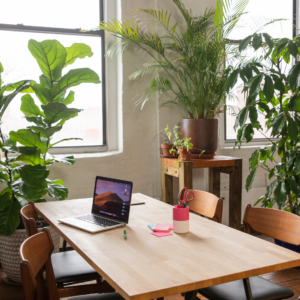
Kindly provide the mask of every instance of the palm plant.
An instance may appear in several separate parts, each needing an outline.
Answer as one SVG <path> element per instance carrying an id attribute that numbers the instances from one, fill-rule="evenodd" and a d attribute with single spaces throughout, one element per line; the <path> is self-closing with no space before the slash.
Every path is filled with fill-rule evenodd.
<path id="1" fill-rule="evenodd" d="M 216 10 L 208 9 L 201 15 L 194 17 L 185 7 L 181 0 L 173 0 L 185 20 L 185 26 L 181 27 L 176 23 L 171 26 L 171 15 L 168 11 L 147 9 L 136 9 L 141 13 L 157 23 L 157 32 L 148 32 L 143 23 L 136 19 L 131 22 L 125 21 L 124 25 L 119 21 L 101 22 L 99 28 L 118 38 L 108 46 L 107 55 L 114 56 L 119 50 L 124 51 L 131 45 L 147 53 L 153 60 L 143 65 L 141 69 L 133 73 L 129 78 L 133 80 L 158 72 L 158 76 L 150 81 L 149 89 L 135 102 L 143 108 L 146 102 L 157 94 L 169 93 L 173 96 L 171 100 L 163 101 L 161 105 L 170 104 L 177 104 L 186 110 L 191 119 L 210 119 L 224 111 L 225 97 L 227 93 L 224 87 L 230 72 L 230 67 L 225 67 L 225 58 L 230 59 L 235 55 L 234 46 L 229 46 L 226 39 L 233 29 L 243 12 L 249 0 L 216 0 Z"/>

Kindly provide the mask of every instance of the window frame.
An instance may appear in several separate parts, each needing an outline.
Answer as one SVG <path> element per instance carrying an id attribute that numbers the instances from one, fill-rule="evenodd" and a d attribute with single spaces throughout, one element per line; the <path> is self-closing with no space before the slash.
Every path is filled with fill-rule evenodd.
<path id="1" fill-rule="evenodd" d="M 235 144 L 236 139 L 227 139 L 227 114 L 225 113 L 224 112 L 224 116 L 220 123 L 222 124 L 223 122 L 224 126 L 224 130 L 220 131 L 222 137 L 222 141 L 221 148 L 225 148 Z M 293 21 L 292 32 L 292 37 L 294 38 L 297 34 L 297 18 L 300 14 L 298 12 L 297 14 L 299 7 L 299 0 L 293 0 L 293 8 L 292 17 Z M 270 140 L 275 141 L 279 140 L 280 139 L 273 138 L 267 139 L 269 138 L 255 138 L 249 143 L 247 144 L 252 144 L 253 146 L 258 145 L 263 145 L 270 141 Z M 228 39 L 228 42 L 232 44 L 238 45 L 243 41 L 241 40 L 232 40 Z M 241 145 L 245 144 L 244 140 Z"/>
<path id="2" fill-rule="evenodd" d="M 49 149 L 49 153 L 53 154 L 80 153 L 89 153 L 106 151 L 108 149 L 107 140 L 107 123 L 106 86 L 106 70 L 105 47 L 105 32 L 102 30 L 96 30 L 84 32 L 80 31 L 81 29 L 60 28 L 56 27 L 48 27 L 34 26 L 19 24 L 16 25 L 0 23 L 0 31 L 6 31 L 29 32 L 48 34 L 75 35 L 80 36 L 94 36 L 100 38 L 101 46 L 101 53 L 102 55 L 101 60 L 102 68 L 101 73 L 102 95 L 102 125 L 103 143 L 100 145 L 74 146 L 57 146 Z M 99 8 L 100 12 L 99 17 L 99 22 L 105 21 L 105 0 L 99 0 Z"/>

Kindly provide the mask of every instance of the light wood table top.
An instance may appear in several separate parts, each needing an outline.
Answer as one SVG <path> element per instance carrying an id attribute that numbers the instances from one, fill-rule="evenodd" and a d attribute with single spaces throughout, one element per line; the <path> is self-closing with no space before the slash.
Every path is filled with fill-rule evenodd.
<path id="1" fill-rule="evenodd" d="M 124 227 L 93 234 L 59 223 L 58 219 L 87 213 L 91 211 L 92 199 L 69 200 L 58 202 L 51 202 L 35 204 L 38 211 L 58 233 L 66 239 L 97 271 L 101 275 L 126 299 L 153 299 L 194 290 L 218 284 L 267 273 L 300 265 L 300 254 L 291 251 L 276 245 L 226 226 L 190 213 L 190 232 L 186 234 L 174 234 L 170 236 L 160 238 L 150 234 L 150 230 L 147 225 L 153 223 L 167 223 L 172 224 L 172 206 L 141 194 L 133 194 L 133 202 L 146 201 L 145 205 L 131 206 L 129 225 L 126 227 L 127 235 L 127 241 L 123 237 Z"/>

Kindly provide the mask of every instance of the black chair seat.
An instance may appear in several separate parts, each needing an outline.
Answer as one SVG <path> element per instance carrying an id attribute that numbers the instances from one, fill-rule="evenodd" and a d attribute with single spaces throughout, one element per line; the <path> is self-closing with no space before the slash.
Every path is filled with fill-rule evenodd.
<path id="1" fill-rule="evenodd" d="M 53 267 L 56 283 L 79 282 L 89 281 L 101 278 L 101 277 L 82 257 L 75 251 L 68 251 L 64 252 L 56 253 L 51 255 L 51 259 Z"/>
<path id="2" fill-rule="evenodd" d="M 276 300 L 287 299 L 293 297 L 294 293 L 292 290 L 277 284 L 269 281 L 261 277 L 257 276 L 249 278 L 253 299 L 254 300 Z M 199 293 L 210 300 L 247 300 L 244 287 L 242 279 L 237 281 L 231 282 L 214 286 L 207 288 L 202 289 L 198 291 Z"/>
<path id="3" fill-rule="evenodd" d="M 68 300 L 124 300 L 124 298 L 120 295 L 117 293 L 106 293 L 104 294 L 90 295 L 86 295 L 69 298 Z"/>

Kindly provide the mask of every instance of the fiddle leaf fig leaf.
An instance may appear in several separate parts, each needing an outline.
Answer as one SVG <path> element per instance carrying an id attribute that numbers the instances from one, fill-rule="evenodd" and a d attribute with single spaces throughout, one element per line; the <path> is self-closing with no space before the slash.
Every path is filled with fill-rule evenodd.
<path id="1" fill-rule="evenodd" d="M 50 196 L 56 198 L 58 200 L 65 200 L 68 196 L 68 188 L 67 188 L 60 184 L 56 183 L 48 183 L 48 188 L 47 186 L 48 193 Z"/>
<path id="2" fill-rule="evenodd" d="M 44 196 L 47 192 L 46 186 L 47 187 L 46 181 L 42 182 L 43 183 L 37 186 L 31 186 L 22 181 L 16 181 L 12 183 L 11 182 L 10 186 L 14 194 L 16 194 L 28 200 L 34 201 L 38 200 Z"/>
<path id="3" fill-rule="evenodd" d="M 41 112 L 39 108 L 34 102 L 33 98 L 28 94 L 25 95 L 21 97 L 21 105 L 20 109 L 24 114 L 27 117 L 34 117 L 41 116 L 45 115 Z"/>
<path id="4" fill-rule="evenodd" d="M 47 40 L 40 42 L 34 41 L 36 40 L 31 39 L 28 44 L 29 50 L 33 56 L 36 60 L 43 74 L 52 82 L 58 81 L 61 77 L 61 73 L 65 63 L 67 55 L 67 52 L 63 45 L 62 45 L 56 40 Z"/>
<path id="5" fill-rule="evenodd" d="M 66 60 L 64 66 L 65 67 L 70 64 L 73 64 L 76 59 L 78 58 L 82 59 L 86 57 L 90 57 L 94 54 L 93 53 L 91 50 L 90 46 L 87 45 L 82 43 L 75 43 L 70 47 L 66 47 L 67 55 Z"/>
<path id="6" fill-rule="evenodd" d="M 78 112 L 82 111 L 81 110 L 81 109 L 72 108 L 68 108 L 65 104 L 58 102 L 53 102 L 46 105 L 42 105 L 42 109 L 44 110 L 45 117 L 44 121 L 49 125 L 50 125 L 57 122 L 61 120 L 65 121 L 78 115 Z M 59 124 L 57 125 L 61 125 L 63 124 Z"/>
<path id="7" fill-rule="evenodd" d="M 47 148 L 40 138 L 40 134 L 32 132 L 30 129 L 21 129 L 16 132 L 12 131 L 11 131 L 9 135 L 10 135 L 10 139 L 14 142 L 18 142 L 24 146 L 32 147 L 36 147 L 40 149 L 42 154 L 46 153 L 47 149 Z"/>
<path id="8" fill-rule="evenodd" d="M 70 91 L 68 95 L 62 102 L 63 103 L 66 105 L 67 105 L 71 104 L 74 100 L 74 96 L 75 92 L 71 91 Z"/>
<path id="9" fill-rule="evenodd" d="M 51 137 L 54 133 L 60 131 L 62 128 L 62 126 L 57 126 L 46 128 L 34 126 L 31 126 L 30 129 L 37 133 L 41 133 L 39 134 L 43 137 L 47 137 L 47 138 Z"/>
<path id="10" fill-rule="evenodd" d="M 7 192 L 3 193 L 5 194 L 0 194 L 0 212 L 4 210 L 5 207 L 7 202 L 11 199 L 11 193 Z"/>
<path id="11" fill-rule="evenodd" d="M 39 116 L 35 117 L 26 117 L 26 120 L 29 122 L 35 123 L 37 126 L 41 126 L 45 128 L 47 127 L 47 124 L 42 120 L 44 119 L 40 117 L 42 116 Z"/>
<path id="12" fill-rule="evenodd" d="M 61 158 L 56 157 L 53 159 L 57 162 L 62 162 L 68 165 L 73 165 L 75 163 L 75 159 L 74 156 L 68 156 Z"/>
<path id="13" fill-rule="evenodd" d="M 100 83 L 99 77 L 95 72 L 88 68 L 80 68 L 82 69 L 77 69 L 71 70 L 59 80 L 58 84 L 54 86 L 51 90 L 51 92 L 54 98 L 62 92 L 73 86 L 76 86 L 82 83 L 93 83 L 97 84 Z"/>
<path id="14" fill-rule="evenodd" d="M 39 165 L 34 166 L 28 165 L 26 165 L 22 167 L 20 171 L 20 175 L 22 179 L 27 185 L 34 186 L 38 186 L 48 177 L 50 172 L 45 166 Z"/>
<path id="15" fill-rule="evenodd" d="M 42 84 L 35 84 L 33 87 L 33 89 L 36 95 L 39 99 L 42 104 L 45 105 L 52 101 L 53 99 L 53 98 L 52 94 L 51 94 L 49 89 L 44 87 Z"/>
<path id="16" fill-rule="evenodd" d="M 5 206 L 3 210 L 1 211 L 0 212 L 0 235 L 11 235 L 16 229 L 19 226 L 20 222 L 20 212 L 21 206 L 18 201 L 13 202 L 9 201 L 7 201 Z"/>
<path id="17" fill-rule="evenodd" d="M 40 80 L 40 84 L 41 84 L 46 88 L 50 89 L 52 87 L 52 83 L 51 82 L 45 75 L 41 75 L 39 78 Z"/>
<path id="18" fill-rule="evenodd" d="M 19 162 L 25 162 L 33 166 L 38 165 L 44 165 L 45 163 L 44 159 L 41 156 L 40 150 L 35 154 L 30 155 L 22 154 L 16 158 L 15 159 L 14 161 Z"/>
<path id="19" fill-rule="evenodd" d="M 0 73 L 4 72 L 4 69 L 2 64 L 1 63 L 0 61 Z"/>

